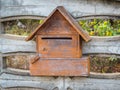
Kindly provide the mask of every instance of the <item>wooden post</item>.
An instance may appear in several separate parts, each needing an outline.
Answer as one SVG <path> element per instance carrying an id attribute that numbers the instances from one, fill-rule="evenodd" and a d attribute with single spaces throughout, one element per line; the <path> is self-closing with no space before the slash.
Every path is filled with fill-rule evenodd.
<path id="1" fill-rule="evenodd" d="M 3 65 L 2 64 L 2 54 L 0 50 L 0 74 L 1 73 Z M 3 33 L 3 26 L 1 22 L 0 23 L 0 34 Z M 0 44 L 2 44 L 2 40 L 0 40 Z M 0 48 L 1 51 L 2 47 L 3 46 L 0 46 L 1 50 Z"/>
<path id="2" fill-rule="evenodd" d="M 0 53 L 0 73 L 1 73 L 4 71 L 2 70 L 6 68 L 6 62 L 5 57 L 2 56 L 2 53 Z"/>
<path id="3" fill-rule="evenodd" d="M 3 23 L 0 22 L 0 34 L 4 33 L 4 27 Z"/>
<path id="4" fill-rule="evenodd" d="M 2 56 L 0 52 L 0 74 L 2 70 Z"/>

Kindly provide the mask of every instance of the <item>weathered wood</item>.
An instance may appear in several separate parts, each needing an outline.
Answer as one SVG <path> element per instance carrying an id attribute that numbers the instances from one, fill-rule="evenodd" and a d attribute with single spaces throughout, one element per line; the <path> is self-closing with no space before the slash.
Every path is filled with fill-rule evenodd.
<path id="1" fill-rule="evenodd" d="M 13 56 L 15 56 L 20 55 L 18 56 L 27 55 L 34 55 L 35 57 L 36 53 L 30 53 L 26 52 L 28 53 L 22 52 L 11 52 L 9 53 L 2 53 L 2 57 Z"/>
<path id="2" fill-rule="evenodd" d="M 36 36 L 36 41 L 37 45 L 36 50 L 37 48 L 37 52 L 40 56 L 37 57 L 31 62 L 30 67 L 31 75 L 50 76 L 88 76 L 90 71 L 89 69 L 90 64 L 89 59 L 88 57 L 84 58 L 82 56 L 82 39 L 80 38 L 83 38 L 86 42 L 90 40 L 90 38 L 88 34 L 80 27 L 70 15 L 62 6 L 58 6 L 45 20 L 42 24 L 37 27 L 26 39 L 26 41 L 28 41 L 32 39 L 32 38 Z M 57 59 L 60 58 L 60 60 Z M 53 59 L 50 59 L 51 58 Z M 46 67 L 47 66 L 49 67 Z"/>
<path id="3" fill-rule="evenodd" d="M 0 52 L 0 74 L 2 71 L 3 65 L 2 60 L 2 56 Z"/>
<path id="4" fill-rule="evenodd" d="M 119 90 L 120 86 L 120 79 L 101 79 L 91 78 L 87 78 L 75 77 L 71 79 L 68 77 L 66 77 L 65 80 L 65 84 L 66 84 L 65 88 L 69 88 L 68 87 L 72 90 Z"/>
<path id="5" fill-rule="evenodd" d="M 3 58 L 1 53 L 0 55 L 0 73 L 3 73 L 4 69 L 5 67 L 6 69 L 6 61 L 4 57 Z"/>
<path id="6" fill-rule="evenodd" d="M 0 90 L 46 90 L 44 89 L 31 88 L 23 87 L 19 88 L 21 87 L 15 87 L 17 88 L 13 88 L 1 89 Z"/>
<path id="7" fill-rule="evenodd" d="M 23 76 L 16 75 L 6 74 L 3 73 L 0 77 L 1 81 L 0 82 L 0 86 L 3 88 L 9 88 L 20 87 L 18 88 L 22 87 L 20 88 L 24 87 L 33 88 L 37 88 L 45 90 L 52 90 L 56 87 L 57 87 L 61 90 L 64 90 L 59 88 L 63 88 L 63 78 L 61 77 L 56 78 L 56 79 L 53 77 L 37 77 Z"/>
<path id="8" fill-rule="evenodd" d="M 119 43 L 120 39 L 120 36 L 116 36 L 104 37 L 92 36 L 91 38 L 93 39 L 91 41 L 87 43 L 83 42 L 83 53 L 86 54 L 91 54 L 95 53 L 96 54 L 100 53 L 107 54 L 118 54 L 119 56 L 120 52 L 120 47 L 119 49 L 120 45 L 120 41 Z"/>
<path id="9" fill-rule="evenodd" d="M 11 1 L 7 0 L 8 1 L 1 0 L 1 18 L 12 16 L 21 15 L 33 15 L 44 16 L 48 16 L 48 15 L 55 7 L 59 5 L 63 5 L 70 13 L 71 14 L 76 18 L 78 18 L 82 16 L 91 15 L 117 15 L 119 16 L 120 14 L 119 9 L 120 5 L 119 0 L 113 0 L 109 1 L 105 0 L 96 0 L 98 1 L 91 0 L 93 1 L 85 0 L 73 0 L 75 1 L 70 0 L 66 0 L 60 1 L 62 0 L 57 0 L 54 2 L 52 2 L 48 0 L 41 0 L 43 1 L 38 0 L 34 1 L 34 0 L 29 1 L 23 0 L 25 1 L 19 0 L 16 1 L 12 0 Z M 105 8 L 106 9 L 101 9 L 101 8 Z"/>
<path id="10" fill-rule="evenodd" d="M 0 18 L 1 23 L 2 22 L 15 20 L 20 19 L 33 19 L 38 20 L 45 19 L 45 17 L 34 15 L 21 15 L 23 16 L 19 15 L 17 16 L 13 16 L 15 17 L 11 16 L 3 18 Z"/>
<path id="11" fill-rule="evenodd" d="M 19 53 L 15 52 L 17 53 L 12 53 L 0 54 L 1 58 L 0 56 L 0 63 L 1 73 L 6 73 L 15 74 L 19 75 L 17 74 L 22 75 L 29 75 L 29 71 L 25 70 L 18 69 L 10 68 L 7 67 L 6 58 L 6 57 L 11 56 L 18 56 L 16 55 L 21 56 L 23 55 L 26 56 L 24 55 L 32 57 L 35 56 L 35 53 Z M 17 61 L 17 63 L 18 63 L 18 62 Z"/>
<path id="12" fill-rule="evenodd" d="M 29 76 L 30 74 L 29 70 L 24 70 L 11 68 L 4 68 L 6 69 L 2 69 L 2 73 L 12 74 L 17 75 L 22 75 Z"/>
<path id="13" fill-rule="evenodd" d="M 1 49 L 0 47 L 0 52 L 2 53 L 17 52 L 36 52 L 35 49 L 36 48 L 35 43 L 34 41 L 26 42 L 24 41 L 25 37 L 13 35 L 2 35 L 4 34 L 0 35 L 0 43 L 1 41 L 0 45 Z"/>
<path id="14" fill-rule="evenodd" d="M 119 15 L 108 15 L 110 14 L 106 15 L 102 14 L 100 15 L 89 15 L 80 17 L 75 20 L 77 21 L 84 20 L 97 19 L 118 19 L 119 21 L 119 18 L 120 20 Z"/>
<path id="15" fill-rule="evenodd" d="M 103 79 L 115 79 L 120 78 L 120 73 L 100 73 L 90 72 L 90 77 L 93 78 L 97 78 L 100 79 L 98 78 Z"/>
<path id="16" fill-rule="evenodd" d="M 33 64 L 30 64 L 30 71 L 31 75 L 40 76 L 38 75 L 43 76 L 88 76 L 89 74 L 89 68 L 90 70 L 89 63 L 89 58 L 87 57 L 84 57 L 80 58 L 65 58 L 67 59 L 63 58 L 58 58 L 60 59 L 55 58 L 51 59 L 53 58 L 42 58 L 38 60 L 38 61 Z"/>
<path id="17" fill-rule="evenodd" d="M 120 53 L 120 44 L 119 39 L 120 41 L 120 36 L 105 37 L 101 37 L 93 36 L 91 38 L 92 40 L 91 41 L 86 43 L 83 40 L 82 45 L 83 43 L 82 48 L 83 54 L 94 54 L 92 53 L 96 54 L 98 53 L 111 54 L 115 54 L 119 55 Z M 6 35 L 0 35 L 0 42 L 4 41 L 4 46 L 1 42 L 0 45 L 0 49 L 1 53 L 5 53 L 20 52 L 36 52 L 36 45 L 34 41 L 26 42 L 22 41 L 24 40 L 22 36 L 19 36 L 19 39 L 18 36 L 14 36 L 14 37 L 13 39 L 13 35 L 8 35 L 10 36 Z M 7 49 L 7 50 L 5 49 L 6 47 Z M 21 42 L 18 42 L 19 41 Z"/>
<path id="18" fill-rule="evenodd" d="M 5 89 L 0 89 L 3 90 L 18 90 L 18 88 L 7 88 Z"/>
<path id="19" fill-rule="evenodd" d="M 24 41 L 27 36 L 23 36 L 11 34 L 0 34 L 0 38 L 5 39 L 13 40 L 17 40 Z"/>
<path id="20" fill-rule="evenodd" d="M 4 33 L 4 28 L 3 23 L 0 22 L 0 34 Z"/>
<path id="21" fill-rule="evenodd" d="M 40 28 L 44 27 L 44 25 L 48 22 L 52 20 L 50 20 L 53 15 L 54 18 L 54 13 L 55 15 L 57 11 L 58 12 L 65 18 L 63 19 L 67 19 L 66 20 L 74 29 L 75 30 L 76 30 L 85 41 L 89 41 L 90 39 L 90 38 L 87 32 L 84 31 L 78 24 L 79 23 L 76 23 L 74 19 L 72 17 L 62 6 L 58 6 L 57 8 L 53 10 L 53 11 L 45 20 L 45 21 L 34 30 L 33 33 L 30 34 L 26 39 L 26 41 L 28 41 L 32 39 L 36 34 L 39 30 L 43 30 Z M 56 19 L 57 19 L 57 18 L 56 17 Z"/>
<path id="22" fill-rule="evenodd" d="M 67 88 L 71 89 L 72 90 L 119 90 L 120 86 L 120 78 L 112 79 L 102 79 L 92 78 L 76 77 L 71 78 L 67 77 L 59 77 L 55 79 L 54 77 L 38 77 L 24 76 L 16 75 L 6 74 L 4 73 L 0 75 L 0 86 L 3 88 L 10 88 L 14 87 L 13 88 L 17 87 L 21 88 L 19 87 L 37 88 L 42 89 L 40 88 L 47 90 L 51 90 L 55 88 L 56 87 L 60 88 L 58 89 L 61 90 L 67 90 Z"/>
<path id="23" fill-rule="evenodd" d="M 80 41 L 79 40 L 79 35 L 38 35 L 36 39 L 37 39 L 37 52 L 41 54 L 41 57 L 48 58 L 80 58 L 82 55 L 81 49 L 80 46 L 81 46 L 79 42 L 82 42 Z"/>

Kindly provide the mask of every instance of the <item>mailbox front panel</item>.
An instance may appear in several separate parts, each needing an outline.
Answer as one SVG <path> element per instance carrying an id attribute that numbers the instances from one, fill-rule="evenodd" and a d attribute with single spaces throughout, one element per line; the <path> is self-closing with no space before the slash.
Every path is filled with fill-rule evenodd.
<path id="1" fill-rule="evenodd" d="M 43 35 L 38 35 L 37 38 L 38 45 L 37 48 L 39 54 L 40 52 L 41 56 L 41 57 L 46 58 L 72 58 L 70 57 L 74 58 L 78 58 L 80 57 L 79 42 L 78 43 L 79 39 L 78 41 L 79 37 L 76 35 L 60 35 L 54 36 L 56 35 L 52 36 L 53 35 L 49 36 L 51 35 L 45 36 L 46 35 L 41 36 Z"/>
<path id="2" fill-rule="evenodd" d="M 31 62 L 30 67 L 30 71 L 31 75 L 40 76 L 38 75 L 43 76 L 88 76 L 89 74 L 90 67 L 89 63 L 90 65 L 89 61 L 89 57 L 84 57 L 80 58 L 58 58 L 60 59 L 54 58 L 42 58 L 33 64 Z"/>

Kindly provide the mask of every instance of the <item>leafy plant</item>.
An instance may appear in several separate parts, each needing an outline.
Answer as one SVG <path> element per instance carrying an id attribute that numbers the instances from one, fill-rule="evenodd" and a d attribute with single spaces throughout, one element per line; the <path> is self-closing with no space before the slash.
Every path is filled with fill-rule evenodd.
<path id="1" fill-rule="evenodd" d="M 81 20 L 78 22 L 82 27 L 84 30 L 88 31 L 89 35 L 94 36 L 111 36 L 120 35 L 120 20 L 116 20 L 106 19 L 91 19 L 89 20 Z"/>
<path id="2" fill-rule="evenodd" d="M 39 24 L 42 24 L 44 20 L 42 18 L 40 21 L 39 19 Z"/>
<path id="3" fill-rule="evenodd" d="M 120 59 L 118 58 L 116 57 L 118 56 L 103 57 L 105 56 L 101 57 L 103 56 L 90 56 L 90 60 L 91 68 L 90 66 L 91 70 L 91 71 L 95 72 L 104 73 L 119 72 L 120 72 L 120 66 L 119 68 L 120 63 Z"/>
<path id="4" fill-rule="evenodd" d="M 43 22 L 43 20 L 39 20 L 27 19 L 19 19 L 21 20 L 16 20 L 4 22 L 5 29 L 5 33 L 10 34 L 20 35 L 25 36 L 29 35 L 37 26 Z"/>

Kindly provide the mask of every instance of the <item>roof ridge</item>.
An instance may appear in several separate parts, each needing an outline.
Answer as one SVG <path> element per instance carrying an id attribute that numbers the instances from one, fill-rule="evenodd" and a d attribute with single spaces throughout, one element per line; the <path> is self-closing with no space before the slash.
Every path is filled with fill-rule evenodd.
<path id="1" fill-rule="evenodd" d="M 90 40 L 90 38 L 88 34 L 86 34 L 88 33 L 84 31 L 72 17 L 66 10 L 63 6 L 57 6 L 52 12 L 45 20 L 42 24 L 37 27 L 26 39 L 26 41 L 28 41 L 32 39 L 37 31 L 38 31 L 41 26 L 44 25 L 45 22 L 50 19 L 51 16 L 58 10 L 61 14 L 70 24 L 71 26 L 72 24 L 72 26 L 82 37 L 86 42 Z"/>

